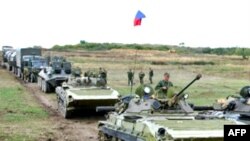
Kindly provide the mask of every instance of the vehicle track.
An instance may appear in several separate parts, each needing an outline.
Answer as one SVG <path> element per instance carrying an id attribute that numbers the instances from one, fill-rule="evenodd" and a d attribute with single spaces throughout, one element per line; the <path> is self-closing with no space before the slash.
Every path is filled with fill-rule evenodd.
<path id="1" fill-rule="evenodd" d="M 49 116 L 48 120 L 55 124 L 51 125 L 50 129 L 52 133 L 53 138 L 49 138 L 45 140 L 54 141 L 84 141 L 88 140 L 93 141 L 97 141 L 98 139 L 98 131 L 97 126 L 98 120 L 103 120 L 104 116 L 99 114 L 88 112 L 90 111 L 81 111 L 76 113 L 76 116 L 69 120 L 65 119 L 61 116 L 57 110 L 57 102 L 55 98 L 55 94 L 53 93 L 48 94 L 44 94 L 39 88 L 36 83 L 27 83 L 22 80 L 21 79 L 16 77 L 17 80 L 25 87 L 28 92 L 34 96 L 37 102 L 40 103 L 49 114 Z"/>

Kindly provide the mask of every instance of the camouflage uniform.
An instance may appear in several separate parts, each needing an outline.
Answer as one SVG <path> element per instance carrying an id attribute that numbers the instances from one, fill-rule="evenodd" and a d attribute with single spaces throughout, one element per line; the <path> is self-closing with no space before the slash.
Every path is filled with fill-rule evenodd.
<path id="1" fill-rule="evenodd" d="M 78 67 L 74 68 L 72 70 L 72 75 L 75 77 L 80 77 L 82 73 L 80 68 Z"/>
<path id="2" fill-rule="evenodd" d="M 28 67 L 24 67 L 23 72 L 23 78 L 25 81 L 29 80 L 29 72 Z"/>
<path id="3" fill-rule="evenodd" d="M 151 84 L 153 83 L 152 78 L 154 74 L 153 70 L 151 69 L 150 68 L 149 75 L 149 80 Z"/>
<path id="4" fill-rule="evenodd" d="M 145 82 L 143 80 L 145 76 L 145 73 L 141 71 L 139 74 L 140 84 L 143 84 Z"/>
<path id="5" fill-rule="evenodd" d="M 106 84 L 107 82 L 107 71 L 104 69 L 99 71 L 100 77 L 101 78 L 105 81 Z"/>
<path id="6" fill-rule="evenodd" d="M 156 97 L 161 98 L 169 98 L 173 96 L 173 91 L 172 86 L 173 88 L 173 83 L 169 81 L 162 80 L 156 85 L 155 89 L 157 93 L 158 96 Z M 164 87 L 166 87 L 166 89 L 161 89 Z"/>
<path id="7" fill-rule="evenodd" d="M 127 73 L 128 77 L 128 85 L 133 85 L 134 72 L 131 70 L 130 69 Z"/>

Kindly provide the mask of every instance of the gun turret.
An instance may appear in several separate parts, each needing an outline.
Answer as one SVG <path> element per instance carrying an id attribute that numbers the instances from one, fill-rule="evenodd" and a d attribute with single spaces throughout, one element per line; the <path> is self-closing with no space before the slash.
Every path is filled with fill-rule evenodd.
<path id="1" fill-rule="evenodd" d="M 175 95 L 174 96 L 173 98 L 169 100 L 168 104 L 170 107 L 176 104 L 182 99 L 185 97 L 183 96 L 185 96 L 183 92 L 192 85 L 195 81 L 199 80 L 202 76 L 203 75 L 199 74 L 195 77 L 195 79 L 191 81 L 188 85 L 183 88 L 180 92 Z"/>

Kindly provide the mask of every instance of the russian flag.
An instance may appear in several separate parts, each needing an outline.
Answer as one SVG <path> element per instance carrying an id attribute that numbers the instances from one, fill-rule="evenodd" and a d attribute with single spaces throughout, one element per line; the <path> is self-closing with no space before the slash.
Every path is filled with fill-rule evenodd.
<path id="1" fill-rule="evenodd" d="M 141 23 L 142 19 L 146 17 L 139 9 L 138 12 L 136 14 L 134 21 L 134 26 L 138 26 L 142 24 Z"/>

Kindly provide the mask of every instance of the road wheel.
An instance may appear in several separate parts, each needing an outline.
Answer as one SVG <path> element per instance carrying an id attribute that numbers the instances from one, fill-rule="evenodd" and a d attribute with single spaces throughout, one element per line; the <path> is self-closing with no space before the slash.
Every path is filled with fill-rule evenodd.
<path id="1" fill-rule="evenodd" d="M 32 73 L 30 76 L 30 82 L 32 83 L 36 82 L 36 78 L 34 74 Z"/>
<path id="2" fill-rule="evenodd" d="M 37 84 L 41 90 L 41 78 L 39 76 L 37 79 Z"/>
<path id="3" fill-rule="evenodd" d="M 50 87 L 48 83 L 44 80 L 42 80 L 42 90 L 45 94 L 46 93 L 50 92 Z"/>
<path id="4" fill-rule="evenodd" d="M 58 105 L 58 109 L 59 111 L 65 119 L 69 119 L 71 116 L 71 112 L 72 111 L 68 110 L 67 106 L 67 102 L 64 100 L 66 99 L 62 100 L 58 95 L 57 97 Z"/>
<path id="5" fill-rule="evenodd" d="M 107 137 L 109 136 L 105 134 L 101 131 L 99 131 L 98 136 L 98 140 L 101 141 L 111 141 L 113 140 L 109 137 Z"/>
<path id="6" fill-rule="evenodd" d="M 50 87 L 49 83 L 44 80 L 41 82 L 43 82 L 42 86 L 43 84 L 43 92 L 48 93 L 50 92 Z"/>
<path id="7" fill-rule="evenodd" d="M 44 83 L 42 79 L 41 81 L 41 89 L 43 93 L 44 91 Z"/>

